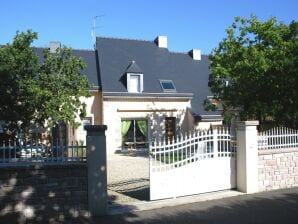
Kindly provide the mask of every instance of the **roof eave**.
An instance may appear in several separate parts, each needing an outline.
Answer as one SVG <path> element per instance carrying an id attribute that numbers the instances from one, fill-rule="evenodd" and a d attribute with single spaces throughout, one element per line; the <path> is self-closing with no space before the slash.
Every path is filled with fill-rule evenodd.
<path id="1" fill-rule="evenodd" d="M 194 117 L 196 121 L 207 122 L 223 121 L 223 119 L 224 119 L 222 115 L 196 115 L 198 114 L 194 115 Z"/>
<path id="2" fill-rule="evenodd" d="M 103 92 L 103 96 L 106 98 L 131 98 L 129 99 L 138 98 L 169 98 L 173 99 L 175 98 L 191 100 L 193 98 L 193 94 L 191 93 L 134 93 L 116 92 Z"/>

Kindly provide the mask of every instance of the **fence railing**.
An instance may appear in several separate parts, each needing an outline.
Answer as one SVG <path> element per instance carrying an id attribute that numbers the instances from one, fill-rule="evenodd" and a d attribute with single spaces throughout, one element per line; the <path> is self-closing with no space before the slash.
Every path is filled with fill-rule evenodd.
<path id="1" fill-rule="evenodd" d="M 82 161 L 86 161 L 86 146 L 76 143 L 72 143 L 69 145 L 45 145 L 40 143 L 34 144 L 35 143 L 27 144 L 20 144 L 16 141 L 7 141 L 0 144 L 0 165 L 4 165 L 10 163 L 24 163 L 37 162 L 41 163 L 48 162 L 67 162 Z"/>
<path id="2" fill-rule="evenodd" d="M 290 148 L 298 147 L 298 130 L 294 130 L 289 128 L 281 127 L 276 127 L 269 130 L 261 132 L 258 133 L 258 149 L 260 150 L 269 149 Z"/>
<path id="3" fill-rule="evenodd" d="M 236 157 L 236 142 L 231 135 L 230 129 L 226 128 L 219 128 L 214 130 L 202 131 L 198 131 L 185 135 L 177 136 L 174 140 L 170 141 L 163 140 L 155 141 L 150 145 L 149 150 L 151 164 L 152 168 L 156 171 L 166 169 L 170 169 L 181 166 L 201 160 L 206 159 L 210 159 L 220 157 Z"/>

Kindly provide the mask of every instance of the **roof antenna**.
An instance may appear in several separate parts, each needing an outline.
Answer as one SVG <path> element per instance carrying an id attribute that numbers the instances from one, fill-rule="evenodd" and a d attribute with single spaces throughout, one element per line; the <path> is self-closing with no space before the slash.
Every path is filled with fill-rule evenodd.
<path id="1" fill-rule="evenodd" d="M 96 19 L 102 17 L 106 15 L 100 15 L 98 16 L 94 16 L 93 19 L 93 23 L 91 35 L 94 47 L 95 50 L 96 48 L 96 29 L 100 27 L 98 26 L 96 26 Z"/>

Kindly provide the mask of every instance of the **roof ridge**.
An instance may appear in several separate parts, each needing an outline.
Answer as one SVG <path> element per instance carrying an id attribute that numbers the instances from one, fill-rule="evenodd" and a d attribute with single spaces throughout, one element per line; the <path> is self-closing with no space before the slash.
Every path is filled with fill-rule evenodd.
<path id="1" fill-rule="evenodd" d="M 170 54 L 178 54 L 189 55 L 189 52 L 183 52 L 173 51 L 169 51 Z M 205 56 L 208 57 L 208 54 L 201 54 L 201 56 Z M 190 51 L 191 51 L 191 50 L 190 49 Z"/>
<path id="2" fill-rule="evenodd" d="M 86 51 L 95 52 L 95 50 L 91 49 L 80 49 L 76 48 L 68 47 L 69 48 L 72 50 L 81 51 Z M 42 46 L 32 46 L 32 48 L 46 49 L 50 49 L 49 48 L 48 46 L 40 47 Z"/>
<path id="3" fill-rule="evenodd" d="M 188 54 L 188 52 L 184 52 L 174 51 L 169 51 L 169 53 L 176 54 Z"/>
<path id="4" fill-rule="evenodd" d="M 102 39 L 107 39 L 118 40 L 135 41 L 139 41 L 153 43 L 155 42 L 155 39 L 151 40 L 137 39 L 133 39 L 118 37 L 112 37 L 102 36 L 98 36 L 97 35 L 96 40 L 101 38 Z M 171 49 L 167 48 L 165 49 L 167 49 L 169 53 L 178 54 L 188 55 L 190 51 L 194 49 L 195 48 L 193 48 L 186 52 L 172 51 Z M 208 54 L 200 54 L 203 56 L 208 56 Z"/>
<path id="5" fill-rule="evenodd" d="M 73 50 L 80 51 L 84 51 L 95 52 L 95 50 L 91 49 L 80 49 L 70 48 Z"/>
<path id="6" fill-rule="evenodd" d="M 108 39 L 121 40 L 134 41 L 138 41 L 147 42 L 154 43 L 154 40 L 150 40 L 138 39 L 137 38 L 133 39 L 121 37 L 115 37 L 101 36 L 97 36 L 96 39 L 102 38 L 103 39 Z"/>

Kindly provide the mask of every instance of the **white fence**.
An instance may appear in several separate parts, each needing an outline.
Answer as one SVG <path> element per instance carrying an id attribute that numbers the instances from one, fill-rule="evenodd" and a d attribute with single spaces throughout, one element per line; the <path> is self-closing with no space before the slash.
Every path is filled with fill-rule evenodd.
<path id="1" fill-rule="evenodd" d="M 151 168 L 155 171 L 158 171 L 166 169 L 170 169 L 182 166 L 186 164 L 194 162 L 199 160 L 218 157 L 234 157 L 236 154 L 236 143 L 231 137 L 230 130 L 227 128 L 220 128 L 213 130 L 192 132 L 185 135 L 181 135 L 176 137 L 173 141 L 166 141 L 165 139 L 158 141 L 154 141 L 150 147 L 150 153 L 152 160 Z"/>
<path id="2" fill-rule="evenodd" d="M 261 132 L 258 133 L 258 150 L 267 149 L 291 148 L 298 147 L 298 130 L 294 130 L 289 128 L 281 127 L 276 127 L 269 130 Z"/>
<path id="3" fill-rule="evenodd" d="M 150 147 L 150 199 L 154 200 L 208 192 L 234 188 L 236 185 L 236 145 L 230 133 L 230 130 L 226 128 L 221 128 L 202 132 L 198 131 L 184 136 L 178 136 L 175 140 L 166 142 L 165 140 L 153 143 Z"/>
<path id="4" fill-rule="evenodd" d="M 6 165 L 9 163 L 13 163 L 20 162 L 24 163 L 33 162 L 67 162 L 82 161 L 86 161 L 86 146 L 80 145 L 77 143 L 73 143 L 70 145 L 58 145 L 53 144 L 48 146 L 40 143 L 32 143 L 32 141 L 28 144 L 20 144 L 16 141 L 7 141 L 0 144 L 0 165 Z"/>

